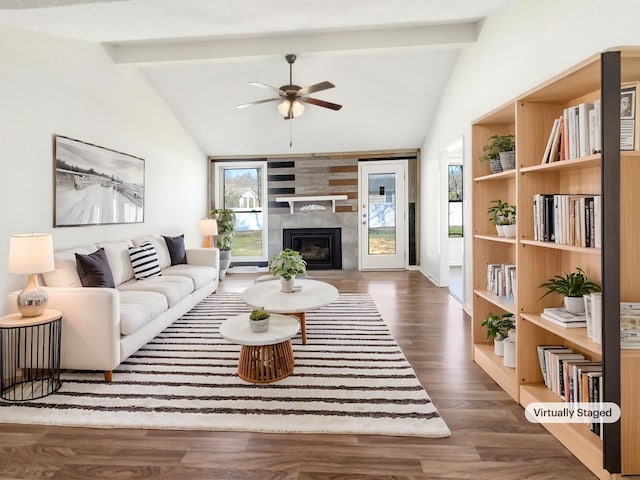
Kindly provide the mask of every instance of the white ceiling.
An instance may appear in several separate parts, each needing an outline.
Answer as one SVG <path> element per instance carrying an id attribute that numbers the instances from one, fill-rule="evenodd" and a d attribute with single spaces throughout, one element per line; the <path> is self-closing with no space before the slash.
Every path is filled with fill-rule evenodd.
<path id="1" fill-rule="evenodd" d="M 102 43 L 120 68 L 139 68 L 207 155 L 250 155 L 420 148 L 460 49 L 475 41 L 480 21 L 512 0 L 67 0 L 0 0 L 0 24 Z M 293 67 L 293 83 L 304 86 L 327 80 L 337 87 L 316 93 L 312 97 L 344 105 L 338 112 L 307 104 L 304 115 L 289 122 L 281 119 L 273 102 L 238 110 L 234 105 L 271 97 L 270 91 L 247 84 L 253 80 L 277 87 L 288 83 L 289 69 L 284 57 L 288 52 L 299 55 Z M 292 133 L 293 147 L 288 145 Z"/>

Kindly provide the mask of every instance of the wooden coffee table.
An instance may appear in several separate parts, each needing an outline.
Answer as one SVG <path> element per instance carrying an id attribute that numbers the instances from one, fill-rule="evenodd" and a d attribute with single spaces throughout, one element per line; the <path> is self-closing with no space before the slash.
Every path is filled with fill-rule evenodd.
<path id="1" fill-rule="evenodd" d="M 303 288 L 299 291 L 285 293 L 280 291 L 280 281 L 277 280 L 257 283 L 247 288 L 242 294 L 242 300 L 253 308 L 263 307 L 270 312 L 295 315 L 299 318 L 302 336 L 302 343 L 306 345 L 307 341 L 306 334 L 306 311 L 322 307 L 334 301 L 338 296 L 338 291 L 334 286 L 327 283 L 315 280 L 296 278 L 295 285 Z"/>
<path id="2" fill-rule="evenodd" d="M 290 375 L 294 368 L 294 358 L 290 338 L 297 334 L 299 327 L 298 319 L 292 317 L 278 314 L 271 314 L 269 327 L 268 331 L 256 333 L 250 330 L 248 313 L 226 319 L 220 326 L 219 331 L 222 337 L 234 343 L 241 345 L 238 370 L 238 376 L 246 381 L 254 383 L 267 383 L 280 380 Z"/>

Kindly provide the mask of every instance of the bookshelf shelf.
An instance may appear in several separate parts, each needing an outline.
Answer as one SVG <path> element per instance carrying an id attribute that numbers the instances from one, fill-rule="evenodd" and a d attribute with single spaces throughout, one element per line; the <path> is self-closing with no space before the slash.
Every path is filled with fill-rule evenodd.
<path id="1" fill-rule="evenodd" d="M 512 303 L 506 300 L 508 297 L 499 296 L 485 289 L 477 289 L 473 291 L 476 295 L 484 299 L 494 305 L 507 312 L 515 314 L 515 303 Z"/>
<path id="2" fill-rule="evenodd" d="M 560 327 L 544 319 L 538 314 L 526 313 L 522 313 L 520 317 L 564 339 L 570 343 L 579 347 L 594 356 L 601 357 L 601 345 L 594 343 L 589 337 L 588 339 L 586 328 L 566 328 Z"/>
<path id="3" fill-rule="evenodd" d="M 474 234 L 474 238 L 478 239 L 491 241 L 495 242 L 499 242 L 513 244 L 515 245 L 517 243 L 517 239 L 515 238 L 511 238 L 501 237 L 496 234 Z"/>
<path id="4" fill-rule="evenodd" d="M 640 475 L 640 384 L 636 381 L 640 367 L 640 351 L 620 350 L 619 340 L 618 302 L 640 302 L 640 251 L 637 247 L 640 230 L 637 213 L 640 208 L 640 132 L 636 131 L 635 150 L 620 150 L 620 128 L 614 120 L 620 113 L 620 83 L 636 82 L 640 86 L 640 47 L 611 50 L 592 57 L 484 115 L 472 123 L 471 157 L 472 177 L 473 287 L 472 332 L 473 356 L 478 365 L 515 400 L 524 406 L 532 402 L 559 402 L 560 398 L 542 384 L 537 345 L 563 345 L 593 361 L 603 361 L 603 401 L 620 403 L 622 417 L 618 424 L 604 425 L 604 443 L 583 424 L 548 424 L 544 426 L 599 478 L 611 480 L 621 475 Z M 596 344 L 587 335 L 586 328 L 563 328 L 541 318 L 540 312 L 561 302 L 560 294 L 543 296 L 538 286 L 555 275 L 582 267 L 590 280 L 600 284 L 607 293 L 603 298 L 603 345 Z M 545 152 L 563 152 L 567 158 L 573 155 L 566 142 L 550 143 L 550 133 L 560 117 L 574 111 L 585 113 L 598 99 L 600 103 L 600 130 L 590 131 L 595 135 L 600 131 L 602 153 L 541 164 Z M 540 225 L 535 225 L 534 199 L 554 197 L 567 202 L 559 205 L 563 228 L 560 233 L 571 241 L 578 232 L 582 235 L 592 218 L 600 212 L 602 245 L 609 248 L 593 248 L 532 240 Z M 517 333 L 517 360 L 515 370 L 504 368 L 486 338 L 487 331 L 481 324 L 488 314 L 514 313 Z M 516 135 L 516 170 L 491 175 L 488 164 L 478 161 L 491 135 Z M 511 303 L 487 290 L 487 266 L 494 264 L 516 265 L 515 303 Z M 496 198 L 517 207 L 517 234 L 515 240 L 496 236 L 486 210 Z M 589 209 L 572 230 L 564 215 L 579 204 L 568 196 L 599 197 L 600 210 L 596 210 L 595 202 L 586 205 Z M 573 139 L 586 125 L 575 122 L 565 139 Z M 592 150 L 578 141 L 572 147 L 574 152 Z M 635 128 L 640 129 L 640 107 L 637 103 Z"/>
<path id="5" fill-rule="evenodd" d="M 503 358 L 495 355 L 493 344 L 487 343 L 479 343 L 474 345 L 474 359 L 498 384 L 506 392 L 515 400 L 518 396 L 518 386 L 516 378 L 516 369 L 508 368 L 503 365 Z"/>
<path id="6" fill-rule="evenodd" d="M 593 255 L 601 255 L 601 248 L 581 247 L 575 246 L 562 244 L 551 242 L 547 242 L 539 241 L 528 239 L 523 239 L 519 242 L 524 245 L 528 245 L 543 248 L 558 250 L 563 250 L 582 254 Z"/>

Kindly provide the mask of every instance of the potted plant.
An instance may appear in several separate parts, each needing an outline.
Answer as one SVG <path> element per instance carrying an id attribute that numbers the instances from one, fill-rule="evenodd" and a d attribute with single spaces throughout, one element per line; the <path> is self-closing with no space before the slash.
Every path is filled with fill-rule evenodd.
<path id="1" fill-rule="evenodd" d="M 252 332 L 257 333 L 267 331 L 269 327 L 270 313 L 262 307 L 260 308 L 251 310 L 249 317 L 249 322 L 250 328 Z"/>
<path id="2" fill-rule="evenodd" d="M 236 219 L 234 210 L 228 209 L 215 209 L 210 212 L 209 216 L 215 218 L 217 222 L 218 231 L 218 235 L 216 243 L 216 247 L 220 250 L 220 268 L 219 277 L 221 281 L 225 276 L 230 264 L 232 245 L 232 238 L 235 232 L 235 223 Z"/>
<path id="3" fill-rule="evenodd" d="M 302 257 L 300 253 L 287 247 L 269 261 L 269 271 L 275 276 L 281 276 L 281 291 L 289 293 L 294 291 L 294 286 L 295 276 L 298 274 L 306 274 L 306 262 Z"/>
<path id="4" fill-rule="evenodd" d="M 492 205 L 487 211 L 491 221 L 496 227 L 499 236 L 507 236 L 511 238 L 515 237 L 516 213 L 516 206 L 503 201 L 499 199 L 491 201 Z M 505 232 L 504 226 L 509 226 Z"/>
<path id="5" fill-rule="evenodd" d="M 503 342 L 505 338 L 507 338 L 509 330 L 515 328 L 515 324 L 512 313 L 504 313 L 500 316 L 493 313 L 489 312 L 486 318 L 482 321 L 481 326 L 487 327 L 487 338 L 489 339 L 494 338 L 494 351 L 497 356 L 503 356 L 504 352 L 504 346 Z"/>
<path id="6" fill-rule="evenodd" d="M 479 160 L 489 162 L 491 172 L 496 173 L 515 168 L 515 135 L 494 135 L 489 138 L 487 143 L 483 148 L 483 154 Z"/>
<path id="7" fill-rule="evenodd" d="M 564 295 L 564 304 L 567 312 L 576 315 L 580 315 L 585 312 L 584 303 L 582 296 L 595 292 L 601 292 L 601 287 L 597 284 L 589 280 L 586 274 L 581 268 L 577 267 L 575 271 L 569 274 L 563 272 L 564 275 L 556 275 L 539 286 L 541 288 L 546 288 L 547 292 L 540 298 L 542 298 L 551 293 L 556 293 Z"/>

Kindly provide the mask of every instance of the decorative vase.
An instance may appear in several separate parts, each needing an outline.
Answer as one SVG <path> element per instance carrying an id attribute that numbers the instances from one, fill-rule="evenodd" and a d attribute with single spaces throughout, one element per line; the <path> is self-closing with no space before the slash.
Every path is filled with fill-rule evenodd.
<path id="1" fill-rule="evenodd" d="M 502 167 L 499 156 L 498 158 L 490 159 L 490 169 L 491 173 L 495 174 L 496 173 L 500 173 L 504 170 L 502 170 Z"/>
<path id="2" fill-rule="evenodd" d="M 504 351 L 503 364 L 504 366 L 510 368 L 515 368 L 516 364 L 516 346 L 515 337 L 513 340 L 509 335 L 503 342 L 503 353 Z"/>
<path id="3" fill-rule="evenodd" d="M 505 152 L 499 152 L 499 160 L 501 165 L 502 171 L 506 171 L 515 168 L 515 151 L 509 151 Z"/>
<path id="4" fill-rule="evenodd" d="M 576 315 L 581 315 L 585 313 L 585 308 L 584 301 L 582 296 L 578 297 L 572 297 L 564 296 L 564 305 L 567 312 Z"/>
<path id="5" fill-rule="evenodd" d="M 280 280 L 281 286 L 281 291 L 285 293 L 292 293 L 294 290 L 295 276 L 293 276 L 288 280 L 283 277 L 282 276 Z"/>
<path id="6" fill-rule="evenodd" d="M 268 316 L 267 318 L 260 320 L 249 320 L 249 323 L 251 331 L 255 333 L 258 333 L 267 331 L 269 327 L 269 323 L 270 319 Z"/>
<path id="7" fill-rule="evenodd" d="M 513 225 L 504 225 L 502 226 L 504 237 L 509 238 L 515 238 L 516 236 L 516 226 L 515 224 Z"/>
<path id="8" fill-rule="evenodd" d="M 502 225 L 496 225 L 496 230 L 498 234 L 500 237 L 504 237 L 505 236 L 504 231 L 504 226 Z"/>
<path id="9" fill-rule="evenodd" d="M 496 336 L 494 339 L 494 351 L 495 355 L 500 357 L 504 356 L 504 340 L 502 339 L 498 339 Z"/>

